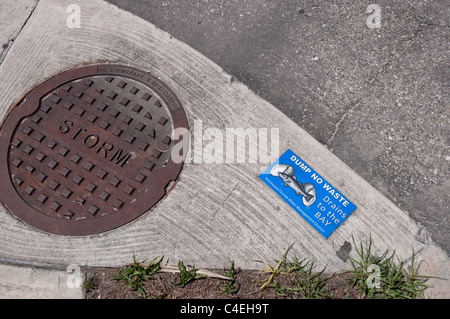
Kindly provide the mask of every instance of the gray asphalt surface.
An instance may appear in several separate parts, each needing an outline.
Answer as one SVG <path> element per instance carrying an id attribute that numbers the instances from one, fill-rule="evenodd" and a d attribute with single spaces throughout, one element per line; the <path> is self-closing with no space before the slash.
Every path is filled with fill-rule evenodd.
<path id="1" fill-rule="evenodd" d="M 450 187 L 448 166 L 450 161 L 449 140 L 449 81 L 450 77 L 448 20 L 450 8 L 447 1 L 375 1 L 381 8 L 381 28 L 369 28 L 366 21 L 370 14 L 366 12 L 369 1 L 291 1 L 251 0 L 245 1 L 165 0 L 107 0 L 112 3 L 145 19 L 201 52 L 286 114 L 334 153 L 429 231 L 434 241 L 450 253 L 449 193 Z"/>

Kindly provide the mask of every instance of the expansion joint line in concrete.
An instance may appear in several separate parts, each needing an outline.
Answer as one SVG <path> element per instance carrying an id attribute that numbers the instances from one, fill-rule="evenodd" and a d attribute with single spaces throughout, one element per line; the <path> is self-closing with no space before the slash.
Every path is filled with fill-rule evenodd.
<path id="1" fill-rule="evenodd" d="M 21 26 L 19 31 L 14 37 L 14 38 L 9 39 L 9 40 L 6 47 L 3 50 L 3 51 L 0 56 L 0 65 L 2 64 L 7 55 L 14 43 L 16 37 L 17 38 L 18 37 L 25 26 L 30 19 L 34 12 L 36 8 L 39 3 L 39 0 L 31 9 L 29 14 L 22 25 Z"/>

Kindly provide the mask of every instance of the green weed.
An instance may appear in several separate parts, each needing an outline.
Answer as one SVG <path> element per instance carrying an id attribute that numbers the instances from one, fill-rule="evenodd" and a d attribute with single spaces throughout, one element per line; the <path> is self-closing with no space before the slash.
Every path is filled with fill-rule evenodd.
<path id="1" fill-rule="evenodd" d="M 222 274 L 225 276 L 231 278 L 231 280 L 230 281 L 226 281 L 224 284 L 219 287 L 219 290 L 224 293 L 230 295 L 234 294 L 237 290 L 237 289 L 234 285 L 235 283 L 236 275 L 233 261 L 230 261 L 230 269 L 226 272 Z"/>
<path id="2" fill-rule="evenodd" d="M 350 256 L 349 257 L 353 269 L 346 272 L 351 274 L 350 280 L 350 284 L 356 287 L 363 295 L 363 297 L 371 298 L 392 299 L 405 299 L 424 298 L 424 292 L 429 287 L 425 284 L 429 278 L 437 278 L 429 276 L 419 275 L 420 263 L 415 266 L 415 255 L 414 250 L 411 258 L 410 265 L 405 268 L 404 262 L 396 258 L 394 251 L 391 255 L 387 249 L 380 257 L 372 253 L 372 239 L 370 237 L 365 249 L 361 242 L 358 248 L 353 237 L 353 241 L 357 256 L 354 258 Z"/>
<path id="3" fill-rule="evenodd" d="M 83 282 L 82 286 L 85 293 L 88 293 L 96 289 L 96 287 L 94 283 L 92 278 L 90 279 L 89 279 L 84 282 Z"/>
<path id="4" fill-rule="evenodd" d="M 157 272 L 161 269 L 161 264 L 164 257 L 162 257 L 157 261 L 158 257 L 154 259 L 145 267 L 138 262 L 133 255 L 133 264 L 126 266 L 121 269 L 117 269 L 117 274 L 113 279 L 124 282 L 128 288 L 138 291 L 143 299 L 146 299 L 147 296 L 142 284 L 143 281 L 148 279 Z"/>
<path id="5" fill-rule="evenodd" d="M 287 259 L 287 255 L 292 246 L 292 244 L 286 251 L 280 260 L 275 260 L 277 263 L 275 267 L 270 266 L 268 263 L 258 259 L 254 261 L 258 261 L 263 263 L 268 267 L 265 271 L 270 273 L 269 277 L 260 288 L 261 291 L 267 288 L 274 288 L 277 294 L 282 297 L 289 298 L 294 295 L 299 295 L 304 298 L 309 299 L 315 299 L 328 298 L 332 297 L 326 292 L 326 284 L 330 277 L 323 276 L 326 267 L 320 271 L 315 272 L 315 266 L 313 261 L 309 261 L 307 258 L 301 259 L 296 257 L 291 261 Z M 293 276 L 295 278 L 293 286 L 284 287 L 275 281 L 276 277 L 281 274 L 285 274 Z"/>
<path id="6" fill-rule="evenodd" d="M 188 283 L 196 279 L 204 278 L 204 276 L 200 275 L 199 276 L 196 272 L 195 264 L 191 269 L 189 269 L 185 266 L 183 261 L 180 260 L 178 263 L 178 267 L 180 274 L 180 280 L 176 285 L 184 286 Z"/>

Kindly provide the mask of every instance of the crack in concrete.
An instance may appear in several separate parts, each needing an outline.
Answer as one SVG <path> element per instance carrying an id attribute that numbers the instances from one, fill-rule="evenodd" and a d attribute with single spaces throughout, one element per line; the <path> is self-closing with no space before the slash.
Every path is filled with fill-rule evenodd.
<path id="1" fill-rule="evenodd" d="M 359 106 L 362 100 L 362 98 L 360 98 L 354 102 L 351 106 L 342 116 L 335 124 L 335 129 L 326 143 L 327 146 L 332 142 L 336 135 L 339 129 L 340 124 L 342 123 L 349 113 L 351 113 L 355 108 Z"/>
<path id="2" fill-rule="evenodd" d="M 23 267 L 27 267 L 43 269 L 50 270 L 62 270 L 66 271 L 68 265 L 57 264 L 41 262 L 22 260 L 16 259 L 0 258 L 0 265 L 5 265 Z"/>
<path id="3" fill-rule="evenodd" d="M 10 50 L 13 45 L 16 38 L 18 37 L 25 26 L 30 19 L 36 8 L 39 2 L 39 0 L 37 0 L 37 2 L 32 6 L 30 11 L 24 22 L 21 26 L 18 32 L 14 35 L 12 35 L 12 37 L 7 44 L 7 45 L 2 52 L 0 56 L 0 67 Z"/>
<path id="4" fill-rule="evenodd" d="M 239 182 L 238 182 L 229 193 L 223 201 L 217 211 L 219 211 L 224 205 L 228 200 L 232 194 L 236 189 L 239 184 Z"/>
<path id="5" fill-rule="evenodd" d="M 8 53 L 11 47 L 14 42 L 14 39 L 10 39 L 8 43 L 2 48 L 4 48 L 1 55 L 0 56 L 0 66 Z"/>
<path id="6" fill-rule="evenodd" d="M 236 189 L 239 184 L 239 181 L 227 195 L 225 199 L 224 199 L 220 205 L 214 212 L 213 216 L 212 221 L 215 221 L 216 214 L 223 208 L 225 204 L 229 199 L 232 194 Z"/>

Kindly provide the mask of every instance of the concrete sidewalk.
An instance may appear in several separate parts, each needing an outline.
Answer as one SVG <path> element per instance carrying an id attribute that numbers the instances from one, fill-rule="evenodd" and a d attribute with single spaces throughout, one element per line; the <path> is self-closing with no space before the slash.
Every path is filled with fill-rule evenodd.
<path id="1" fill-rule="evenodd" d="M 56 269 L 55 265 L 50 266 L 51 268 L 31 266 L 29 263 L 18 267 L 17 263 L 13 265 L 7 264 L 0 264 L 0 299 L 79 299 L 84 298 L 84 291 L 78 283 L 82 283 L 82 273 L 78 274 L 69 268 L 70 271 L 65 271 L 68 269 Z"/>
<path id="2" fill-rule="evenodd" d="M 82 237 L 67 237 L 48 234 L 35 230 L 12 217 L 4 208 L 0 208 L 0 258 L 4 261 L 20 261 L 21 266 L 39 263 L 54 265 L 105 266 L 119 266 L 129 263 L 133 255 L 140 260 L 147 260 L 163 255 L 174 264 L 180 259 L 202 268 L 226 268 L 230 259 L 243 268 L 256 269 L 262 266 L 251 259 L 273 260 L 280 257 L 287 247 L 294 243 L 290 254 L 314 259 L 319 267 L 327 266 L 329 272 L 339 272 L 349 268 L 349 262 L 339 258 L 336 253 L 346 240 L 350 243 L 353 235 L 359 241 L 366 241 L 371 234 L 377 251 L 394 250 L 401 259 L 408 259 L 415 249 L 417 261 L 426 260 L 421 269 L 425 274 L 449 278 L 449 260 L 444 251 L 434 244 L 425 230 L 306 132 L 273 106 L 233 79 L 214 63 L 183 43 L 145 21 L 104 1 L 40 0 L 30 18 L 24 13 L 21 19 L 26 23 L 5 56 L 0 68 L 1 89 L 0 116 L 2 120 L 11 106 L 33 86 L 63 69 L 79 64 L 96 61 L 113 61 L 150 71 L 173 89 L 184 105 L 191 125 L 201 120 L 203 128 L 278 128 L 280 135 L 280 154 L 289 148 L 298 154 L 327 180 L 335 185 L 357 205 L 358 209 L 326 240 L 322 237 L 286 203 L 275 195 L 258 177 L 261 170 L 271 164 L 252 164 L 249 156 L 243 164 L 206 163 L 187 163 L 178 182 L 170 194 L 150 212 L 123 227 L 101 234 Z M 69 15 L 66 8 L 73 3 L 80 5 L 82 15 L 81 28 L 68 28 L 66 22 Z M 428 293 L 430 297 L 449 298 L 449 281 L 435 281 Z M 51 279 L 40 284 L 59 287 L 60 279 Z M 27 280 L 27 269 L 15 276 Z M 1 279 L 6 286 L 23 285 L 19 282 L 9 283 Z M 46 276 L 51 274 L 41 270 L 35 276 Z M 59 295 L 59 288 L 49 288 L 54 294 Z M 6 274 L 16 271 L 6 265 Z M 193 148 L 194 155 L 204 150 Z M 27 295 L 34 294 L 31 288 Z M 80 296 L 79 291 L 72 296 Z"/>

